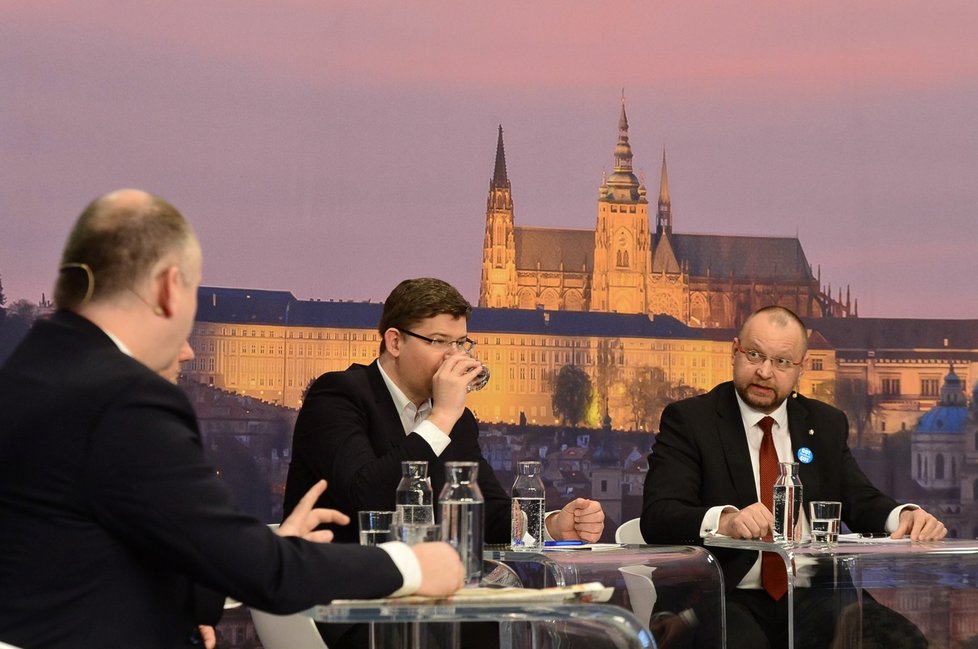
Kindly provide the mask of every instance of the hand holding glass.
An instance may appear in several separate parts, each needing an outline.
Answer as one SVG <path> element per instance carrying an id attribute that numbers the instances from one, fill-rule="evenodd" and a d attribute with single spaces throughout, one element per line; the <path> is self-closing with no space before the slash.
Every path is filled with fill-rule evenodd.
<path id="1" fill-rule="evenodd" d="M 485 387 L 489 381 L 490 375 L 489 368 L 484 364 L 482 364 L 480 369 L 474 379 L 468 384 L 467 389 L 468 392 L 477 391 Z M 465 352 L 470 358 L 475 358 L 470 350 Z"/>

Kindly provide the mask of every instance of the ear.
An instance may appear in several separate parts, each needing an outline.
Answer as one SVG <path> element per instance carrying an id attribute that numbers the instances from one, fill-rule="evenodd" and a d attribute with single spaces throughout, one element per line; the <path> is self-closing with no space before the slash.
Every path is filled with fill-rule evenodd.
<path id="1" fill-rule="evenodd" d="M 157 297 L 154 306 L 154 313 L 161 316 L 172 317 L 180 294 L 178 289 L 182 280 L 179 269 L 175 266 L 169 266 L 158 275 L 156 290 Z"/>
<path id="2" fill-rule="evenodd" d="M 403 340 L 401 334 L 397 329 L 392 327 L 388 329 L 383 333 L 386 351 L 394 358 L 398 358 L 401 353 L 400 345 Z"/>
<path id="3" fill-rule="evenodd" d="M 733 340 L 731 348 L 731 363 L 734 364 L 738 350 L 739 342 L 739 338 L 735 337 Z"/>

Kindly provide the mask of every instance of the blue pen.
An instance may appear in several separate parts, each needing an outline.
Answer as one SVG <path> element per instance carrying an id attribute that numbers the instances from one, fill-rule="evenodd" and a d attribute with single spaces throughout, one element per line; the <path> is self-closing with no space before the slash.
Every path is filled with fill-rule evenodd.
<path id="1" fill-rule="evenodd" d="M 580 540 L 555 540 L 553 541 L 545 541 L 545 546 L 548 547 L 576 546 L 583 545 L 586 543 Z"/>

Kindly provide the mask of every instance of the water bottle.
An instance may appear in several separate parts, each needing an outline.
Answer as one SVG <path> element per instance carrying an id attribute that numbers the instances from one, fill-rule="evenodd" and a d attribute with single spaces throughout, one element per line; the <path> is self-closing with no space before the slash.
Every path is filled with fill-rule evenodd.
<path id="1" fill-rule="evenodd" d="M 798 474 L 798 463 L 792 462 L 779 462 L 779 475 L 774 484 L 773 491 L 774 519 L 773 540 L 777 543 L 790 545 L 801 540 L 797 535 L 801 533 L 797 527 L 803 500 L 803 487 Z"/>
<path id="2" fill-rule="evenodd" d="M 541 478 L 542 466 L 540 461 L 520 461 L 518 465 L 518 473 L 512 488 L 511 548 L 515 551 L 535 551 L 542 550 L 544 546 L 543 530 L 544 524 L 545 488 Z"/>
<path id="3" fill-rule="evenodd" d="M 403 525 L 420 524 L 434 524 L 432 491 L 428 475 L 428 461 L 401 461 L 402 477 L 396 489 L 396 510 L 398 514 L 398 522 Z"/>
<path id="4" fill-rule="evenodd" d="M 484 500 L 477 482 L 478 463 L 474 462 L 445 462 L 446 482 L 439 496 L 439 501 L 443 539 L 453 545 L 460 556 L 465 572 L 465 586 L 478 586 L 481 580 L 482 572 L 484 532 Z"/>

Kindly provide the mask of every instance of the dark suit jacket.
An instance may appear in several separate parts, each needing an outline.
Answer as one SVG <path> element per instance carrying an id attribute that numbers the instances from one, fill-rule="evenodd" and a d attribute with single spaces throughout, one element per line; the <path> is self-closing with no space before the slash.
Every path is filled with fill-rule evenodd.
<path id="1" fill-rule="evenodd" d="M 699 532 L 703 517 L 710 507 L 727 504 L 743 508 L 761 500 L 756 492 L 746 435 L 732 382 L 725 382 L 708 393 L 671 404 L 663 411 L 659 433 L 649 459 L 649 470 L 645 484 L 641 527 L 644 538 L 651 543 L 702 544 Z M 848 422 L 843 412 L 821 402 L 798 395 L 788 398 L 788 424 L 794 453 L 804 446 L 812 451 L 812 461 L 799 467 L 805 510 L 811 500 L 836 500 L 842 502 L 842 520 L 855 532 L 883 532 L 886 518 L 898 504 L 874 487 L 859 468 L 847 447 Z M 756 559 L 756 553 L 717 551 L 728 589 L 735 588 Z"/>
<path id="2" fill-rule="evenodd" d="M 402 585 L 402 576 L 383 549 L 334 544 L 328 545 L 276 537 L 264 524 L 238 511 L 227 488 L 204 457 L 194 413 L 183 392 L 125 354 L 98 327 L 73 313 L 59 312 L 49 321 L 38 322 L 0 371 L 0 625 L 0 640 L 24 647 L 170 648 L 184 646 L 195 623 L 193 593 L 195 583 L 271 612 L 293 612 L 339 597 L 374 597 L 391 593 Z"/>
<path id="3" fill-rule="evenodd" d="M 292 458 L 286 485 L 284 512 L 290 512 L 305 492 L 318 480 L 325 478 L 329 485 L 318 506 L 338 509 L 351 517 L 350 526 L 333 527 L 337 540 L 357 542 L 357 512 L 363 510 L 394 510 L 395 492 L 401 477 L 401 462 L 407 460 L 427 460 L 435 501 L 445 483 L 444 464 L 448 461 L 478 461 L 478 482 L 485 501 L 485 540 L 489 543 L 505 543 L 509 541 L 511 513 L 510 497 L 483 456 L 478 441 L 478 425 L 468 408 L 451 431 L 451 441 L 439 458 L 426 441 L 415 433 L 405 434 L 393 400 L 375 362 L 368 366 L 354 364 L 345 371 L 327 373 L 319 377 L 310 388 L 299 413 L 293 438 Z"/>

